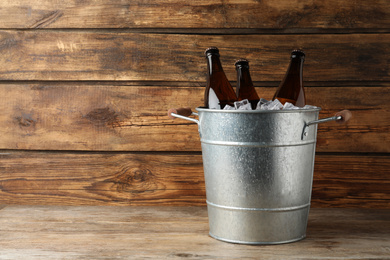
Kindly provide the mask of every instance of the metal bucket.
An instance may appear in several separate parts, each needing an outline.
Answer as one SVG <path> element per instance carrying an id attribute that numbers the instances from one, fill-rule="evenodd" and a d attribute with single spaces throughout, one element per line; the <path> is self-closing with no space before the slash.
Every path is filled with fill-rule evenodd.
<path id="1" fill-rule="evenodd" d="M 171 115 L 198 123 L 202 151 L 210 232 L 210 236 L 226 242 L 249 244 L 275 244 L 286 243 L 300 240 L 305 237 L 311 198 L 317 127 L 317 123 L 334 120 L 340 120 L 341 116 L 317 120 L 320 109 L 264 111 L 217 110 L 197 108 L 198 113 L 192 113 L 199 116 L 199 120 L 174 113 Z"/>

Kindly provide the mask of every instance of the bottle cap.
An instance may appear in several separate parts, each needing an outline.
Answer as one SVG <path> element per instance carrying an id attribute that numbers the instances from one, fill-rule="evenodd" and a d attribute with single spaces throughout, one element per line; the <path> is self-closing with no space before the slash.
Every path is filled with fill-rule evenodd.
<path id="1" fill-rule="evenodd" d="M 291 58 L 298 58 L 296 57 L 301 58 L 305 58 L 305 52 L 304 54 L 303 50 L 297 49 L 295 50 L 293 50 L 291 54 Z"/>
<path id="2" fill-rule="evenodd" d="M 219 54 L 219 49 L 216 47 L 210 47 L 206 49 L 205 53 L 206 57 L 208 54 Z"/>
<path id="3" fill-rule="evenodd" d="M 236 68 L 237 67 L 241 67 L 246 66 L 244 67 L 249 67 L 249 61 L 246 59 L 240 58 L 242 59 L 238 59 L 235 63 Z"/>

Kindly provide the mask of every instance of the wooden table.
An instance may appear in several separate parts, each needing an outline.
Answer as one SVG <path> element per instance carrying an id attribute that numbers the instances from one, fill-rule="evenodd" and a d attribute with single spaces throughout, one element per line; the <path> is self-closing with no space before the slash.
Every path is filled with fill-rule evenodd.
<path id="1" fill-rule="evenodd" d="M 164 259 L 332 259 L 390 259 L 390 210 L 354 209 L 311 209 L 306 239 L 291 244 L 261 246 L 241 245 L 222 242 L 208 236 L 208 222 L 206 207 L 123 207 L 101 206 L 13 206 L 2 206 L 0 210 L 0 259 Z"/>

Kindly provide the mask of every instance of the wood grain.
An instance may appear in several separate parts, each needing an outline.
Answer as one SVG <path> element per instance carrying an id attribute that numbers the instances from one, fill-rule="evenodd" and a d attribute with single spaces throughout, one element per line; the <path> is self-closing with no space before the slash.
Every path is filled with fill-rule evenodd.
<path id="1" fill-rule="evenodd" d="M 0 155 L 2 172 L 0 184 L 1 189 L 0 204 L 46 204 L 69 205 L 191 205 L 205 205 L 205 191 L 201 156 L 197 155 L 168 154 L 130 153 L 67 153 L 5 152 Z"/>
<path id="2" fill-rule="evenodd" d="M 380 208 L 390 208 L 390 179 L 388 175 L 388 170 L 390 167 L 390 159 L 389 155 L 381 156 L 368 155 L 363 157 L 350 155 L 332 155 L 322 154 L 316 156 L 312 196 L 312 205 L 319 207 L 339 207 L 342 205 L 349 207 L 347 205 L 364 208 L 370 205 Z M 363 198 L 360 205 L 354 203 Z"/>
<path id="3" fill-rule="evenodd" d="M 155 86 L 147 85 L 127 86 L 123 84 L 106 85 L 105 84 L 51 83 L 40 84 L 0 84 L 0 125 L 0 149 L 62 150 L 127 151 L 201 151 L 198 129 L 194 123 L 179 119 L 173 120 L 167 117 L 167 110 L 172 107 L 190 107 L 194 109 L 202 104 L 204 88 L 197 85 L 167 85 Z M 354 116 L 347 125 L 339 125 L 333 122 L 320 124 L 318 130 L 317 151 L 324 152 L 389 152 L 390 109 L 388 101 L 389 87 L 387 83 L 364 86 L 326 86 L 306 87 L 308 103 L 322 107 L 320 118 L 332 116 L 338 111 L 349 108 Z M 276 87 L 257 87 L 260 97 L 271 99 Z"/>
<path id="4" fill-rule="evenodd" d="M 199 136 L 196 124 L 182 120 L 170 120 L 166 114 L 170 107 L 197 107 L 202 104 L 206 71 L 205 48 L 212 46 L 220 47 L 222 63 L 229 80 L 234 83 L 237 75 L 233 63 L 239 58 L 249 58 L 252 78 L 261 97 L 270 99 L 287 68 L 291 49 L 300 48 L 305 50 L 304 78 L 308 103 L 321 107 L 320 118 L 331 116 L 339 110 L 350 109 L 354 118 L 345 126 L 332 122 L 319 125 L 312 203 L 316 207 L 390 208 L 388 168 L 390 151 L 390 109 L 388 100 L 390 85 L 390 2 L 385 0 L 353 1 L 343 0 L 315 1 L 264 0 L 190 1 L 175 0 L 163 1 L 82 0 L 52 1 L 3 0 L 0 4 L 0 178 L 0 204 L 95 205 L 178 205 L 183 206 L 204 205 L 205 193 Z M 325 238 L 313 247 L 339 252 L 334 257 L 371 258 L 368 248 L 362 256 L 342 250 L 364 242 L 342 243 L 343 248 Z M 40 259 L 54 251 L 41 250 L 40 242 L 24 240 L 18 233 L 14 238 L 19 242 L 27 241 L 37 251 L 26 253 Z M 212 258 L 213 254 L 181 251 L 172 253 L 169 257 Z M 88 243 L 81 241 L 82 259 L 87 253 Z M 18 252 L 9 247 L 8 255 L 1 253 L 0 260 Z M 146 240 L 125 240 L 126 246 Z M 253 256 L 238 252 L 239 259 Z M 307 248 L 308 259 L 314 248 Z M 380 252 L 388 253 L 388 248 L 379 248 Z M 183 233 L 172 235 L 181 240 Z M 110 254 L 98 257 L 113 259 Z M 106 239 L 98 238 L 101 246 Z M 59 259 L 67 254 L 57 253 Z M 191 240 L 205 243 L 189 236 Z M 333 227 L 319 225 L 324 229 Z"/>
<path id="5" fill-rule="evenodd" d="M 23 31 L 0 30 L 0 80 L 54 80 L 58 81 L 81 80 L 110 80 L 115 81 L 122 80 L 204 82 L 206 67 L 204 51 L 207 47 L 214 46 L 220 47 L 222 62 L 229 80 L 235 80 L 236 76 L 234 61 L 244 57 L 250 60 L 253 81 L 281 81 L 288 66 L 290 53 L 294 48 L 304 48 L 306 56 L 304 77 L 306 81 L 390 81 L 390 64 L 384 57 L 390 56 L 389 34 L 366 34 L 262 35 L 217 35 L 134 33 L 118 32 L 45 30 Z"/>
<path id="6" fill-rule="evenodd" d="M 376 0 L 351 2 L 347 0 L 331 0 L 322 2 L 306 0 L 297 3 L 286 0 L 276 1 L 269 0 L 259 1 L 231 1 L 223 2 L 214 0 L 208 1 L 195 0 L 184 3 L 180 0 L 174 0 L 166 1 L 158 0 L 151 3 L 139 0 L 124 3 L 119 0 L 93 0 L 75 1 L 77 0 L 55 2 L 48 0 L 39 0 L 39 6 L 26 0 L 20 0 L 16 3 L 10 0 L 3 0 L 0 11 L 6 15 L 0 15 L 0 28 L 129 28 L 263 28 L 272 29 L 307 28 L 313 31 L 324 28 L 348 29 L 353 28 L 366 28 L 370 29 L 377 28 L 388 29 L 390 23 L 389 2 L 384 0 Z"/>
<path id="7" fill-rule="evenodd" d="M 79 153 L 61 152 L 57 153 L 41 152 L 4 152 L 0 154 L 0 169 L 2 173 L 0 177 L 0 204 L 68 205 L 151 205 L 166 206 L 173 205 L 184 206 L 205 205 L 205 187 L 203 173 L 202 156 L 198 153 Z M 317 154 L 315 163 L 312 202 L 313 207 L 386 208 L 390 208 L 390 179 L 386 171 L 390 166 L 390 156 L 331 155 Z"/>
<path id="8" fill-rule="evenodd" d="M 0 211 L 0 244 L 2 248 L 0 259 L 21 259 L 28 255 L 29 259 L 222 259 L 342 259 L 388 259 L 389 234 L 389 210 L 311 209 L 308 222 L 307 237 L 303 240 L 295 243 L 272 246 L 250 246 L 221 242 L 208 236 L 208 226 L 207 211 L 205 207 L 104 207 L 26 206 L 8 206 Z"/>

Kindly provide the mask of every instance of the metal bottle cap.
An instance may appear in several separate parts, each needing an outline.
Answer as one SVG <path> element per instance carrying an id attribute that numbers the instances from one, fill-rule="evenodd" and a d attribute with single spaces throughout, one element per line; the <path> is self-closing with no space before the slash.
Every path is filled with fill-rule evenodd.
<path id="1" fill-rule="evenodd" d="M 303 50 L 297 49 L 295 50 L 293 50 L 291 54 L 291 58 L 305 58 L 305 52 L 304 54 Z"/>
<path id="2" fill-rule="evenodd" d="M 238 59 L 235 63 L 236 68 L 241 67 L 245 67 L 249 68 L 249 61 L 247 59 L 241 58 L 242 59 Z"/>
<path id="3" fill-rule="evenodd" d="M 235 65 L 248 65 L 249 63 L 249 61 L 247 59 L 241 58 L 239 59 L 235 62 Z"/>
<path id="4" fill-rule="evenodd" d="M 206 56 L 210 54 L 219 54 L 219 49 L 216 47 L 210 47 L 206 49 L 205 54 Z"/>

